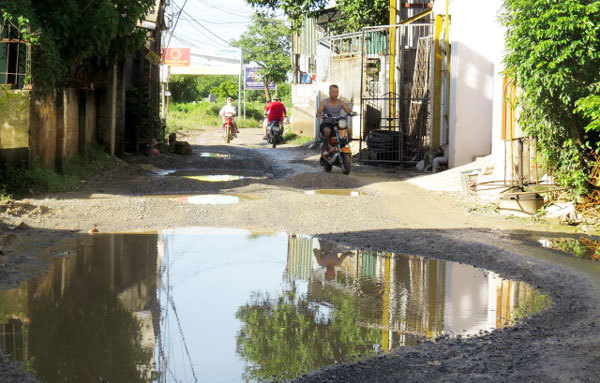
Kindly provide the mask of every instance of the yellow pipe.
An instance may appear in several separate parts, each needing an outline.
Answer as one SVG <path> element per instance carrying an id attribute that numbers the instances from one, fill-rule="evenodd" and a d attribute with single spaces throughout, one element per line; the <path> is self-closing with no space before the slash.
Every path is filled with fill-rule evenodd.
<path id="1" fill-rule="evenodd" d="M 447 77 L 446 86 L 446 111 L 445 115 L 446 125 L 449 129 L 450 100 L 450 89 L 451 67 L 451 49 L 449 36 L 450 20 L 451 17 L 449 13 L 449 0 L 446 0 L 446 6 L 445 29 L 445 35 L 446 57 L 446 79 Z"/>
<path id="2" fill-rule="evenodd" d="M 423 18 L 431 14 L 433 11 L 432 9 L 428 9 L 418 14 L 404 20 L 399 23 L 403 25 L 407 24 L 410 24 Z"/>
<path id="3" fill-rule="evenodd" d="M 396 27 L 391 27 L 389 32 L 390 34 L 390 46 L 389 69 L 389 82 L 390 102 L 389 100 L 390 115 L 391 119 L 396 117 L 395 102 L 394 102 L 396 90 L 395 78 L 396 62 Z M 390 0 L 390 14 L 389 25 L 396 25 L 397 21 L 397 0 Z"/>
<path id="4" fill-rule="evenodd" d="M 434 62 L 434 76 L 433 99 L 433 119 L 432 150 L 436 150 L 440 147 L 441 135 L 441 127 L 442 97 L 441 98 L 442 90 L 442 70 L 443 56 L 440 39 L 443 28 L 444 17 L 441 15 L 436 15 L 434 27 L 435 27 L 434 44 L 435 55 Z"/>
<path id="5" fill-rule="evenodd" d="M 384 351 L 388 351 L 391 349 L 391 345 L 389 341 L 389 332 L 391 328 L 390 319 L 390 313 L 389 313 L 391 302 L 391 259 L 388 253 L 384 258 L 384 289 L 383 294 L 382 317 L 382 333 L 381 346 Z"/>

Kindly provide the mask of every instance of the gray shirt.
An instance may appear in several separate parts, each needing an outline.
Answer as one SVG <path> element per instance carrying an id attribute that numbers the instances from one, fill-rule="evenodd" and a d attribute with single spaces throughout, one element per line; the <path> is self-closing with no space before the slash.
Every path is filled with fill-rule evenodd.
<path id="1" fill-rule="evenodd" d="M 332 117 L 339 117 L 341 113 L 341 111 L 343 107 L 343 101 L 340 99 L 338 99 L 338 105 L 336 106 L 332 106 L 330 101 L 330 97 L 324 100 L 326 105 L 324 112 L 325 113 Z"/>

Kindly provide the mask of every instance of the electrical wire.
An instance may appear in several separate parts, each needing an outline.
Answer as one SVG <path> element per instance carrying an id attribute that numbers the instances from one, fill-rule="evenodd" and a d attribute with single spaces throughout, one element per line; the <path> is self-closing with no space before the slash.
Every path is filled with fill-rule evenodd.
<path id="1" fill-rule="evenodd" d="M 219 22 L 215 22 L 203 19 L 196 19 L 196 20 L 207 24 L 218 25 L 224 25 L 235 24 L 240 25 L 244 24 L 244 25 L 252 23 L 249 21 L 235 21 Z M 191 21 L 195 19 L 185 18 L 180 19 L 186 21 Z"/>
<path id="2" fill-rule="evenodd" d="M 173 27 L 171 34 L 167 43 L 167 49 L 170 45 L 170 43 L 173 36 L 178 23 L 180 17 L 188 1 L 189 0 L 185 0 L 178 14 L 174 24 Z M 174 1 L 173 4 L 175 5 Z"/>
<path id="3" fill-rule="evenodd" d="M 206 27 L 195 18 L 187 12 L 182 7 L 179 11 L 186 15 L 197 25 L 206 31 L 226 44 L 227 46 L 231 47 L 232 45 L 227 41 Z M 174 2 L 172 3 L 176 5 Z"/>
<path id="4" fill-rule="evenodd" d="M 241 17 L 247 19 L 251 19 L 247 16 L 249 15 L 243 15 L 238 13 L 232 12 L 226 9 L 221 8 L 212 4 L 207 2 L 208 1 L 200 0 L 195 0 L 209 7 L 220 11 L 225 13 Z"/>

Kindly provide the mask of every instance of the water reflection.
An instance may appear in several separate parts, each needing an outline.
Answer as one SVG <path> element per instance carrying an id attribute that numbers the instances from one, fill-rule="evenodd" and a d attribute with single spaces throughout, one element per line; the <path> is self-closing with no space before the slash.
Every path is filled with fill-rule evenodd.
<path id="1" fill-rule="evenodd" d="M 348 196 L 353 197 L 362 196 L 367 194 L 359 190 L 343 189 L 317 189 L 315 190 L 310 190 L 305 192 L 306 194 L 317 195 L 323 195 L 344 196 Z"/>
<path id="2" fill-rule="evenodd" d="M 183 176 L 186 178 L 199 181 L 208 182 L 228 182 L 247 179 L 258 180 L 264 180 L 269 178 L 266 176 L 253 176 L 233 175 L 221 174 L 219 175 L 207 175 L 187 176 Z"/>
<path id="3" fill-rule="evenodd" d="M 598 261 L 600 261 L 600 242 L 585 236 L 581 236 L 574 238 L 543 238 L 538 241 L 545 247 L 561 251 L 579 258 L 588 259 Z"/>
<path id="4" fill-rule="evenodd" d="M 72 255 L 56 261 L 44 278 L 27 282 L 15 289 L 0 292 L 0 346 L 48 383 L 107 381 L 114 382 L 245 381 L 251 382 L 294 377 L 321 367 L 380 352 L 442 334 L 471 334 L 508 325 L 518 316 L 526 316 L 548 305 L 548 299 L 524 283 L 504 280 L 492 273 L 465 265 L 410 256 L 361 251 L 300 235 L 250 233 L 242 230 L 188 228 L 162 231 L 158 234 L 99 235 L 79 240 Z"/>

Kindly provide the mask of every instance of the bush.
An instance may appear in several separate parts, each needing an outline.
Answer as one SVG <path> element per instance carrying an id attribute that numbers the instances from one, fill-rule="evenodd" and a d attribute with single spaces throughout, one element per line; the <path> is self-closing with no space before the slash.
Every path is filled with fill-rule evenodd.
<path id="1" fill-rule="evenodd" d="M 593 161 L 593 152 L 598 150 L 600 143 L 600 90 L 597 85 L 600 81 L 600 2 L 588 0 L 565 0 L 558 2 L 543 0 L 505 0 L 505 11 L 502 18 L 507 30 L 506 74 L 517 81 L 519 89 L 520 125 L 527 134 L 538 138 L 539 151 L 544 158 L 547 165 L 561 184 L 572 187 L 576 194 L 585 194 L 590 191 L 589 174 Z"/>
<path id="2" fill-rule="evenodd" d="M 73 190 L 84 180 L 115 165 L 115 159 L 109 156 L 102 148 L 96 147 L 90 147 L 85 153 L 74 157 L 66 161 L 62 172 L 58 172 L 44 168 L 38 164 L 34 165 L 31 169 L 10 169 L 5 172 L 0 183 L 0 190 L 4 196 L 13 195 L 21 195 L 29 193 L 50 192 L 63 192 Z"/>

